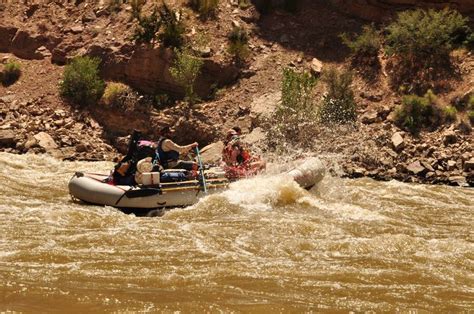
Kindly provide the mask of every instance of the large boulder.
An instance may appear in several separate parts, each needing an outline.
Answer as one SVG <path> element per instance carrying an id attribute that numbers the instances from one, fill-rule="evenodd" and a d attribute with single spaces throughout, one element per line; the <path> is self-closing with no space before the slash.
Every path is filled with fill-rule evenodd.
<path id="1" fill-rule="evenodd" d="M 416 161 L 406 166 L 406 169 L 407 171 L 416 175 L 422 175 L 426 173 L 427 171 L 427 169 L 422 165 L 420 161 Z"/>
<path id="2" fill-rule="evenodd" d="M 402 134 L 399 132 L 397 132 L 393 134 L 391 139 L 392 145 L 395 151 L 399 152 L 400 151 L 405 147 L 405 143 Z"/>
<path id="3" fill-rule="evenodd" d="M 469 171 L 474 170 L 474 158 L 469 159 L 471 160 L 466 160 L 464 163 L 463 167 L 464 171 Z"/>
<path id="4" fill-rule="evenodd" d="M 39 146 L 46 150 L 47 151 L 53 150 L 58 148 L 58 146 L 55 142 L 54 140 L 48 133 L 44 132 L 37 133 L 39 134 L 34 135 L 34 137 L 37 141 Z"/>
<path id="5" fill-rule="evenodd" d="M 0 25 L 0 52 L 9 52 L 10 50 L 11 44 L 14 37 L 18 29 L 16 27 Z"/>
<path id="6" fill-rule="evenodd" d="M 0 147 L 9 147 L 14 146 L 16 139 L 16 135 L 14 131 L 10 130 L 0 130 Z"/>
<path id="7" fill-rule="evenodd" d="M 201 149 L 201 154 L 202 162 L 205 163 L 215 163 L 219 162 L 222 156 L 222 151 L 224 147 L 224 145 L 222 141 L 218 141 L 218 142 L 210 144 Z"/>
<path id="8" fill-rule="evenodd" d="M 256 144 L 265 140 L 266 139 L 266 135 L 262 128 L 258 127 L 254 129 L 249 133 L 242 137 L 242 140 L 245 144 L 252 145 Z"/>
<path id="9" fill-rule="evenodd" d="M 125 82 L 136 89 L 146 93 L 154 93 L 158 90 L 165 91 L 170 94 L 177 97 L 184 96 L 184 88 L 173 79 L 170 73 L 169 69 L 173 62 L 174 58 L 174 53 L 170 48 L 143 46 L 138 47 L 128 44 L 124 44 L 120 48 L 105 46 L 93 45 L 88 49 L 87 54 L 100 57 L 103 61 L 101 68 L 103 75 L 110 80 Z M 239 72 L 235 66 L 224 63 L 219 63 L 209 59 L 205 59 L 200 74 L 197 78 L 195 84 L 195 92 L 202 98 L 206 99 L 213 88 L 229 84 L 237 79 Z M 53 55 L 54 60 L 61 59 L 62 55 L 58 57 L 54 50 Z"/>
<path id="10" fill-rule="evenodd" d="M 10 52 L 21 58 L 26 59 L 44 59 L 44 54 L 37 50 L 44 45 L 44 49 L 51 50 L 58 45 L 61 39 L 55 37 L 42 35 L 32 34 L 25 30 L 18 30 L 11 42 Z"/>

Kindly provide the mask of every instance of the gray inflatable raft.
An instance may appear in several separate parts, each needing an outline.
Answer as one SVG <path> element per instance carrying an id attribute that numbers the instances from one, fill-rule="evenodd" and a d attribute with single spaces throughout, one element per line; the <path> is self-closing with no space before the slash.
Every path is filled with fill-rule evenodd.
<path id="1" fill-rule="evenodd" d="M 183 181 L 167 183 L 162 183 L 152 186 L 133 186 L 113 185 L 106 183 L 108 175 L 91 173 L 76 172 L 69 182 L 68 186 L 70 195 L 75 199 L 93 204 L 113 206 L 119 208 L 152 209 L 167 207 L 175 207 L 188 206 L 194 204 L 203 196 L 220 192 L 228 188 L 230 182 L 224 177 L 218 177 L 210 175 L 206 180 L 207 193 L 204 193 L 202 183 L 197 180 Z M 316 158 L 309 158 L 293 169 L 283 174 L 294 180 L 302 187 L 308 189 L 320 182 L 324 176 L 325 172 L 325 168 L 320 160 Z M 212 168 L 207 172 L 212 173 L 215 169 Z"/>

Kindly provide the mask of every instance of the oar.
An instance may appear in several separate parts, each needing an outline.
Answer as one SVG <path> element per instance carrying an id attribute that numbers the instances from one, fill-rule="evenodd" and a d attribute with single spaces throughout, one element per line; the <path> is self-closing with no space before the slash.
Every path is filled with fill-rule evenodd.
<path id="1" fill-rule="evenodd" d="M 199 149 L 197 146 L 195 148 L 198 162 L 199 164 L 200 173 L 202 180 L 202 184 L 204 193 L 207 194 L 207 189 L 206 182 L 204 174 L 204 170 L 200 154 Z"/>

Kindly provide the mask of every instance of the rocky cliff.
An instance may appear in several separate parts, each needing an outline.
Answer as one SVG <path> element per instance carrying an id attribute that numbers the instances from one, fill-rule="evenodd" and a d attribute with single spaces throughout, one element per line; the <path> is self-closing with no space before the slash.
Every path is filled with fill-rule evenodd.
<path id="1" fill-rule="evenodd" d="M 127 143 L 125 136 L 137 128 L 151 138 L 156 138 L 158 129 L 164 124 L 171 125 L 176 129 L 176 141 L 181 144 L 198 141 L 201 146 L 218 141 L 228 128 L 236 125 L 255 138 L 254 142 L 267 143 L 261 116 L 270 115 L 281 97 L 282 68 L 286 67 L 318 73 L 325 67 L 351 68 L 348 49 L 339 40 L 340 33 L 358 32 L 367 21 L 356 17 L 360 16 L 373 20 L 383 20 L 399 10 L 421 6 L 444 7 L 447 1 L 412 1 L 330 0 L 300 0 L 301 9 L 294 13 L 278 9 L 262 14 L 252 5 L 242 8 L 237 0 L 221 1 L 215 19 L 203 21 L 189 7 L 184 6 L 188 41 L 194 43 L 200 33 L 207 36 L 207 55 L 203 55 L 204 67 L 195 88 L 204 96 L 213 88 L 213 98 L 193 108 L 179 102 L 162 107 L 155 107 L 142 100 L 158 90 L 167 94 L 178 95 L 182 93 L 181 87 L 171 79 L 168 69 L 173 59 L 173 52 L 157 43 L 142 46 L 129 39 L 137 23 L 130 20 L 130 6 L 124 3 L 118 12 L 108 11 L 106 1 L 51 1 L 38 4 L 14 2 L 2 8 L 0 0 L 0 72 L 7 61 L 14 60 L 22 65 L 22 74 L 18 82 L 7 86 L 0 85 L 0 150 L 15 153 L 48 153 L 62 159 L 82 159 L 93 160 L 112 159 Z M 318 127 L 308 140 L 306 150 L 321 156 L 335 175 L 353 177 L 368 176 L 379 179 L 397 179 L 402 181 L 440 183 L 459 185 L 474 184 L 474 138 L 471 125 L 457 121 L 445 125 L 434 131 L 415 136 L 400 129 L 390 116 L 401 102 L 401 95 L 390 87 L 387 71 L 387 56 L 380 54 L 380 70 L 373 81 L 366 81 L 360 72 L 356 72 L 352 86 L 357 102 L 358 121 L 346 130 Z M 59 97 L 58 86 L 65 64 L 72 56 L 85 54 L 101 57 L 102 76 L 107 80 L 122 81 L 140 92 L 130 108 L 110 108 L 101 103 L 87 108 L 76 108 Z M 470 51 L 459 51 L 455 56 L 458 78 L 447 82 L 449 89 L 437 96 L 445 106 L 472 95 L 474 58 Z M 244 69 L 235 68 L 227 50 L 229 32 L 236 23 L 249 32 L 249 56 Z M 452 1 L 448 3 L 469 15 L 472 11 L 472 1 Z M 324 86 L 320 83 L 314 97 L 316 104 L 324 96 Z M 272 144 L 262 145 L 266 158 L 272 158 Z M 186 0 L 167 0 L 178 7 Z M 297 151 L 297 139 L 287 145 Z M 274 0 L 275 7 L 284 4 L 283 0 Z M 221 149 L 216 149 L 214 158 L 219 158 Z M 264 0 L 252 0 L 252 4 L 264 3 Z"/>

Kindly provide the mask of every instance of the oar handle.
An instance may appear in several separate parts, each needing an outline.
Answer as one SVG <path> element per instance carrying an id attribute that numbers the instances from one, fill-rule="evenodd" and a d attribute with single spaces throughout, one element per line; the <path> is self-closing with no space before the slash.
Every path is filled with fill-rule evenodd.
<path id="1" fill-rule="evenodd" d="M 199 149 L 196 145 L 195 149 L 199 165 L 200 173 L 202 180 L 203 191 L 207 194 L 207 187 L 205 178 L 204 174 L 204 170 L 202 162 L 199 151 Z"/>

